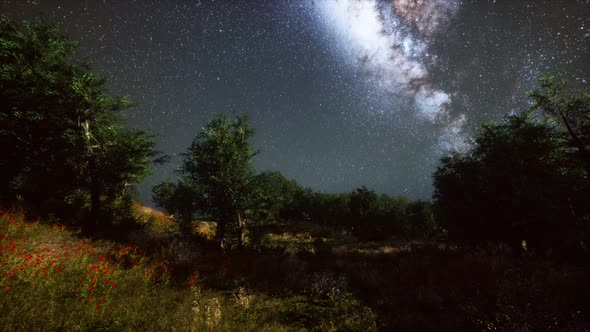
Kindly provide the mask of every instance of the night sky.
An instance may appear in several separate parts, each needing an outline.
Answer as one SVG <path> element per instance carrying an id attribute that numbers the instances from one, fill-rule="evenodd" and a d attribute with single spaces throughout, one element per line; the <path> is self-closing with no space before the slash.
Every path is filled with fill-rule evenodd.
<path id="1" fill-rule="evenodd" d="M 0 0 L 0 12 L 18 18 L 43 18 L 59 24 L 67 35 L 81 43 L 80 56 L 93 58 L 95 70 L 110 78 L 110 87 L 115 94 L 126 93 L 141 105 L 126 115 L 129 125 L 159 135 L 158 149 L 173 156 L 170 164 L 155 167 L 153 175 L 139 187 L 142 197 L 147 203 L 151 186 L 165 179 L 174 179 L 180 156 L 213 113 L 248 113 L 256 132 L 253 143 L 261 152 L 256 158 L 256 170 L 276 170 L 306 186 L 326 192 L 343 192 L 364 185 L 381 193 L 428 199 L 432 192 L 431 176 L 441 155 L 451 149 L 465 149 L 468 145 L 470 134 L 481 122 L 501 119 L 502 114 L 527 107 L 524 91 L 534 88 L 539 74 L 554 73 L 572 77 L 574 85 L 587 90 L 590 73 L 590 1 L 562 0 L 536 1 L 376 0 L 241 0 L 146 0 L 142 1 L 86 0 Z"/>

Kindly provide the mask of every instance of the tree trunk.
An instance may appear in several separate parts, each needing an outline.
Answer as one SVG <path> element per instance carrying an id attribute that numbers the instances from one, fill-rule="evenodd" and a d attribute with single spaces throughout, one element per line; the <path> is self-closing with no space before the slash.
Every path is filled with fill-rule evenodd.
<path id="1" fill-rule="evenodd" d="M 101 187 L 99 179 L 96 175 L 90 175 L 90 195 L 91 203 L 89 221 L 87 231 L 87 233 L 94 233 L 98 228 L 100 216 L 101 208 L 102 208 L 100 199 L 101 193 Z M 90 169 L 93 170 L 94 168 L 94 163 L 92 160 L 90 163 Z"/>
<path id="2" fill-rule="evenodd" d="M 239 215 L 238 213 L 238 248 L 242 248 L 244 244 L 244 223 L 240 213 Z"/>
<path id="3" fill-rule="evenodd" d="M 217 241 L 220 248 L 223 249 L 224 249 L 224 245 L 223 241 L 225 236 L 225 221 L 221 220 L 220 219 L 217 223 L 216 234 Z"/>

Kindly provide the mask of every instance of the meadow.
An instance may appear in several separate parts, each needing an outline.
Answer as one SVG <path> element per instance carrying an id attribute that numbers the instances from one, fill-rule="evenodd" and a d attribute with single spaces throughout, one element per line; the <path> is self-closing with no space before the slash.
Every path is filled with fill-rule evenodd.
<path id="1" fill-rule="evenodd" d="M 78 230 L 60 224 L 28 219 L 23 210 L 9 209 L 0 212 L 0 325 L 4 331 L 90 330 L 205 331 L 366 331 L 376 330 L 419 331 L 453 330 L 460 331 L 588 331 L 587 296 L 590 292 L 590 275 L 583 264 L 559 264 L 524 256 L 513 255 L 508 247 L 499 245 L 468 252 L 453 244 L 429 241 L 350 242 L 355 239 L 336 231 L 301 223 L 277 228 L 280 234 L 268 233 L 264 247 L 225 251 L 207 245 L 207 227 L 197 223 L 195 237 L 201 241 L 187 241 L 170 230 L 174 222 L 164 214 L 136 205 L 135 210 L 144 227 L 130 234 L 125 242 L 81 237 Z"/>

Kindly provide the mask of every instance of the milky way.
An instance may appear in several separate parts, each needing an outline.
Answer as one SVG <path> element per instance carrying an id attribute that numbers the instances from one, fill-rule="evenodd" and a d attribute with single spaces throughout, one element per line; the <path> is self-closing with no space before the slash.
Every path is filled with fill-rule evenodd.
<path id="1" fill-rule="evenodd" d="M 389 90 L 399 98 L 412 98 L 418 118 L 442 125 L 438 147 L 447 150 L 453 149 L 458 150 L 465 148 L 465 141 L 460 130 L 466 121 L 465 113 L 450 119 L 447 109 L 451 101 L 448 93 L 433 86 L 429 78 L 428 66 L 432 66 L 436 58 L 429 53 L 428 42 L 429 38 L 438 33 L 451 21 L 459 6 L 458 1 L 413 1 L 397 0 L 392 3 L 381 4 L 375 0 L 360 1 L 356 0 L 326 0 L 317 4 L 321 18 L 337 37 L 335 43 L 343 46 L 338 48 L 340 53 L 353 59 L 352 65 L 360 66 L 369 73 L 367 80 L 377 89 Z"/>
<path id="2" fill-rule="evenodd" d="M 43 18 L 58 24 L 68 36 L 80 42 L 80 57 L 93 57 L 95 70 L 110 78 L 109 88 L 116 94 L 126 93 L 141 105 L 125 115 L 129 124 L 158 135 L 158 148 L 172 156 L 170 164 L 154 168 L 154 175 L 139 186 L 142 199 L 149 203 L 150 187 L 162 180 L 174 178 L 183 153 L 206 121 L 216 113 L 248 113 L 256 132 L 252 142 L 261 151 L 255 161 L 257 170 L 275 169 L 311 188 L 329 192 L 350 191 L 361 185 L 386 193 L 428 199 L 432 192 L 431 176 L 441 156 L 450 150 L 466 148 L 472 135 L 482 122 L 500 120 L 505 113 L 528 107 L 524 92 L 536 86 L 535 80 L 540 74 L 555 73 L 570 77 L 574 87 L 587 89 L 590 72 L 590 5 L 587 1 L 565 0 L 240 0 L 144 0 L 140 1 L 90 0 L 0 0 L 0 13 L 27 19 Z"/>

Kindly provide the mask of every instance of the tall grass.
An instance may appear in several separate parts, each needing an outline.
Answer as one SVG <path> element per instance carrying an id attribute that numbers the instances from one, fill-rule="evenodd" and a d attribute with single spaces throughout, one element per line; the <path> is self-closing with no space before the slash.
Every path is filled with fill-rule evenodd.
<path id="1" fill-rule="evenodd" d="M 22 210 L 0 210 L 0 330 L 9 331 L 96 330 L 159 331 L 286 331 L 311 330 L 357 330 L 362 318 L 352 315 L 364 307 L 353 301 L 345 305 L 316 300 L 304 294 L 277 295 L 262 291 L 254 292 L 234 283 L 234 288 L 215 289 L 203 287 L 203 271 L 222 279 L 229 276 L 225 266 L 213 261 L 208 268 L 201 259 L 201 270 L 192 268 L 178 273 L 168 258 L 175 253 L 170 248 L 162 247 L 149 252 L 137 246 L 79 238 L 74 230 L 69 230 L 60 225 L 48 225 L 35 221 L 28 221 Z M 343 317 L 353 317 L 348 322 Z"/>

